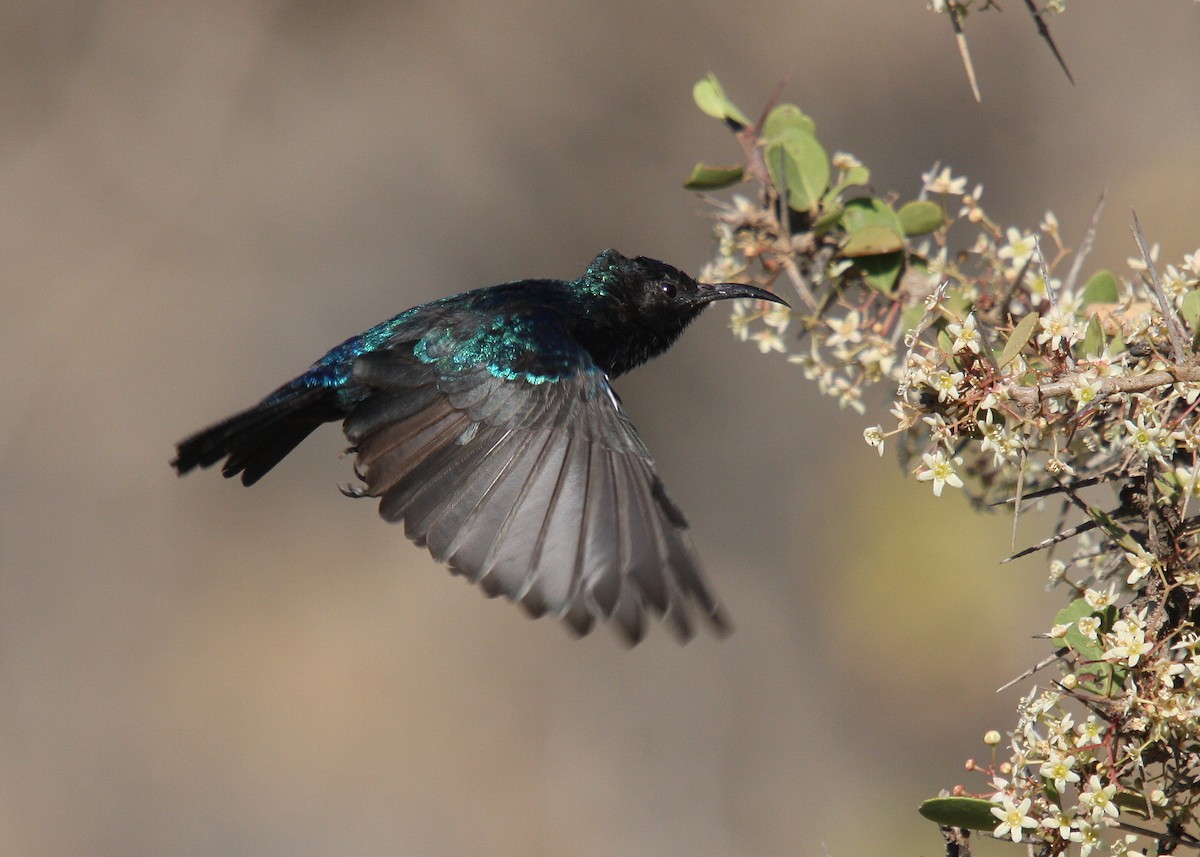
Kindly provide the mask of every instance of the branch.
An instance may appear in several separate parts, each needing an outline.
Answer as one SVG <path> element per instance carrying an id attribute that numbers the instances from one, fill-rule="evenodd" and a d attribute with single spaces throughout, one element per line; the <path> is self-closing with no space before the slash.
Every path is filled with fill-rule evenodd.
<path id="1" fill-rule="evenodd" d="M 1176 366 L 1142 375 L 1117 377 L 1104 379 L 1097 397 L 1106 397 L 1120 393 L 1140 392 L 1179 382 L 1200 382 L 1200 366 Z M 1065 379 L 1046 384 L 1026 386 L 1013 385 L 1001 387 L 1001 391 L 1007 394 L 1010 399 L 1022 405 L 1035 406 L 1045 399 L 1069 394 L 1078 387 L 1083 376 L 1079 374 L 1073 374 Z"/>

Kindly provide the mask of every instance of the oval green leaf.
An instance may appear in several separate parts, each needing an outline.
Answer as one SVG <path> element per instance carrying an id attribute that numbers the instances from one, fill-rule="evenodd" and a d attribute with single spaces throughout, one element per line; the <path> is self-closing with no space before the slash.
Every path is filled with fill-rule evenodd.
<path id="1" fill-rule="evenodd" d="M 868 225 L 851 233 L 841 249 L 841 255 L 850 258 L 856 258 L 897 252 L 903 249 L 904 239 L 896 230 L 889 226 L 879 225 Z"/>
<path id="2" fill-rule="evenodd" d="M 796 104 L 785 103 L 777 106 L 771 111 L 764 122 L 762 130 L 762 137 L 768 141 L 789 130 L 794 129 L 815 137 L 815 123 L 812 118 L 803 113 Z"/>
<path id="3" fill-rule="evenodd" d="M 1186 294 L 1181 304 L 1180 311 L 1183 317 L 1193 331 L 1200 329 L 1197 324 L 1200 319 L 1200 289 L 1193 289 Z"/>
<path id="4" fill-rule="evenodd" d="M 855 259 L 854 266 L 868 285 L 886 295 L 890 295 L 903 268 L 904 254 L 897 252 L 888 254 L 873 255 Z"/>
<path id="5" fill-rule="evenodd" d="M 1119 298 L 1118 282 L 1114 274 L 1105 268 L 1093 274 L 1083 290 L 1083 304 L 1100 303 L 1110 304 L 1118 302 Z"/>
<path id="6" fill-rule="evenodd" d="M 714 74 L 709 73 L 706 77 L 696 83 L 693 89 L 693 96 L 696 104 L 706 114 L 724 121 L 732 121 L 743 127 L 751 124 L 749 120 L 726 95 L 718 80 Z"/>
<path id="7" fill-rule="evenodd" d="M 1086 358 L 1090 356 L 1098 356 L 1103 354 L 1105 349 L 1105 340 L 1103 330 L 1098 315 L 1094 313 L 1090 317 L 1081 346 L 1080 356 Z"/>
<path id="8" fill-rule="evenodd" d="M 993 831 L 1001 821 L 990 811 L 998 805 L 983 799 L 967 797 L 944 797 L 930 799 L 921 804 L 919 811 L 922 816 L 942 826 L 964 828 L 979 831 Z"/>
<path id="9" fill-rule="evenodd" d="M 1053 625 L 1068 625 L 1069 629 L 1061 640 L 1067 647 L 1089 660 L 1099 660 L 1105 650 L 1097 640 L 1093 640 L 1085 635 L 1079 630 L 1078 619 L 1095 615 L 1095 610 L 1089 605 L 1085 599 L 1077 599 L 1056 614 Z"/>
<path id="10" fill-rule="evenodd" d="M 702 163 L 697 163 L 688 179 L 683 186 L 687 189 L 700 191 L 724 188 L 742 181 L 744 173 L 743 165 L 738 165 L 726 167 L 707 165 Z"/>
<path id="11" fill-rule="evenodd" d="M 794 128 L 784 131 L 766 144 L 764 156 L 772 181 L 781 193 L 786 192 L 788 206 L 797 211 L 812 212 L 828 186 L 831 168 L 827 153 L 814 136 Z"/>
<path id="12" fill-rule="evenodd" d="M 1016 358 L 1032 336 L 1038 324 L 1039 316 L 1038 312 L 1030 312 L 1015 327 L 1002 352 L 999 362 L 1000 368 L 1004 368 Z"/>
<path id="13" fill-rule="evenodd" d="M 907 203 L 899 209 L 898 216 L 906 236 L 910 237 L 932 233 L 941 227 L 945 221 L 945 212 L 939 204 L 926 200 L 915 200 Z"/>
<path id="14" fill-rule="evenodd" d="M 903 235 L 904 231 L 899 219 L 891 205 L 885 201 L 874 197 L 850 199 L 845 205 L 845 213 L 844 217 L 845 227 L 848 233 L 853 233 L 870 226 L 885 226 L 890 228 L 899 235 Z"/>
<path id="15" fill-rule="evenodd" d="M 842 187 L 859 186 L 864 186 L 868 184 L 870 180 L 870 171 L 867 167 L 859 165 L 851 168 L 847 170 L 845 178 L 841 183 Z"/>

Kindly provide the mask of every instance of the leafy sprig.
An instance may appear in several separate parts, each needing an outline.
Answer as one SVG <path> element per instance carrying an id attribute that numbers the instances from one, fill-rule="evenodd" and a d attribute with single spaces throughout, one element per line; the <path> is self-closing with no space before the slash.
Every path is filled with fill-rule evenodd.
<path id="1" fill-rule="evenodd" d="M 986 778 L 973 792 L 962 786 L 925 804 L 923 812 L 944 826 L 979 829 L 1056 854 L 1077 843 L 1082 857 L 1102 848 L 1118 855 L 1150 840 L 1162 854 L 1200 841 L 1200 518 L 1193 510 L 1200 488 L 1200 251 L 1162 267 L 1134 220 L 1138 252 L 1123 277 L 1105 269 L 1082 276 L 1100 208 L 1076 252 L 1069 248 L 1051 211 L 1034 230 L 996 224 L 982 206 L 983 188 L 935 164 L 912 199 L 875 191 L 868 168 L 849 153 L 828 155 L 814 120 L 793 104 L 773 104 L 753 124 L 710 75 L 695 86 L 696 103 L 733 130 L 744 159 L 733 166 L 697 165 L 686 186 L 705 192 L 741 185 L 749 192 L 715 199 L 715 252 L 702 277 L 796 292 L 798 309 L 736 302 L 729 322 L 735 337 L 782 354 L 842 406 L 864 414 L 872 386 L 891 392 L 890 419 L 867 428 L 863 438 L 880 451 L 893 444 L 910 470 L 939 496 L 947 487 L 963 490 L 982 508 L 1000 505 L 1014 512 L 1056 498 L 1079 522 L 1018 555 L 1074 544 L 1071 556 L 1050 561 L 1050 584 L 1064 589 L 1069 603 L 1047 625 L 1051 653 L 1035 671 L 1055 663 L 1060 673 L 1048 691 L 1031 690 L 1022 702 L 1002 760 L 995 735 L 992 762 L 967 766 Z"/>

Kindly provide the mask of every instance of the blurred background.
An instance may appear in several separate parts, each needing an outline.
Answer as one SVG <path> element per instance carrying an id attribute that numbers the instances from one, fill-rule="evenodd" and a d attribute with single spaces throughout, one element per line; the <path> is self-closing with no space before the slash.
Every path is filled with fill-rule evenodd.
<path id="1" fill-rule="evenodd" d="M 691 104 L 691 84 L 710 70 L 752 115 L 778 86 L 816 119 L 823 142 L 863 158 L 879 188 L 913 194 L 936 159 L 985 186 L 984 203 L 998 223 L 1034 227 L 1050 206 L 1076 246 L 1100 192 L 1109 193 L 1093 265 L 1124 266 L 1132 207 L 1168 262 L 1196 249 L 1200 156 L 1200 11 L 1193 2 L 1073 4 L 1051 27 L 1078 83 L 1069 85 L 1018 3 L 967 22 L 985 102 L 973 103 L 947 23 L 919 2 L 774 0 L 649 4 L 632 0 L 373 2 L 11 0 L 0 8 L 0 256 L 4 261 L 0 346 L 5 392 L 0 412 L 0 853 L 49 857 L 225 855 L 858 855 L 939 852 L 941 840 L 914 808 L 944 786 L 983 787 L 961 769 L 987 728 L 1008 729 L 1019 690 L 992 692 L 1045 653 L 1037 640 L 1061 596 L 1044 594 L 1044 559 L 999 567 L 1009 548 L 1009 518 L 974 515 L 951 489 L 940 500 L 862 443 L 861 430 L 885 415 L 842 413 L 783 361 L 732 340 L 720 309 L 701 319 L 673 352 L 617 384 L 677 501 L 691 516 L 697 545 L 738 631 L 679 647 L 663 632 L 629 652 L 605 629 L 582 641 L 453 579 L 365 504 L 338 495 L 352 473 L 336 428 L 322 430 L 252 491 L 207 472 L 179 481 L 168 466 L 175 440 L 256 400 L 342 339 L 417 302 L 522 276 L 574 277 L 601 247 L 660 257 L 694 273 L 710 255 L 708 205 L 679 187 L 695 161 L 736 161 L 733 138 Z M 1039 539 L 1049 524 L 1027 519 L 1018 541 Z"/>

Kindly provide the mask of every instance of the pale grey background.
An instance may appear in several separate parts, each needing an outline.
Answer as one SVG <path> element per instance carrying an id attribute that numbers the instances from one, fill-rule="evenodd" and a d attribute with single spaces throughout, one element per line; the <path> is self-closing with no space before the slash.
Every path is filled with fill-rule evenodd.
<path id="1" fill-rule="evenodd" d="M 167 465 L 177 438 L 259 398 L 338 341 L 416 302 L 520 276 L 573 276 L 605 245 L 698 269 L 709 253 L 705 204 L 678 187 L 695 160 L 734 160 L 733 140 L 691 104 L 691 83 L 711 69 L 749 112 L 777 87 L 816 118 L 822 139 L 869 162 L 879 187 L 911 194 L 936 158 L 984 183 L 987 207 L 1003 224 L 1035 225 L 1049 205 L 1075 240 L 1103 188 L 1110 199 L 1095 263 L 1117 265 L 1132 252 L 1128 211 L 1135 206 L 1168 260 L 1195 249 L 1200 176 L 1200 9 L 1188 1 L 1078 3 L 1052 25 L 1079 84 L 1069 87 L 1018 5 L 968 22 L 986 101 L 972 103 L 946 21 L 914 2 L 721 2 L 169 2 L 24 0 L 0 8 L 0 250 L 4 279 L 0 334 L 0 853 L 46 857 L 229 855 L 857 855 L 937 852 L 939 839 L 914 806 L 959 779 L 985 728 L 1007 728 L 1015 693 L 990 693 L 1043 652 L 1029 637 L 1047 626 L 1043 563 L 1001 567 L 1009 522 L 973 516 L 951 492 L 939 501 L 861 443 L 861 429 L 883 415 L 853 416 L 818 398 L 793 367 L 732 341 L 719 310 L 702 319 L 671 354 L 618 385 L 696 533 L 696 540 L 739 631 L 679 648 L 662 633 L 630 653 L 604 632 L 582 642 L 454 581 L 364 504 L 342 500 L 335 487 L 351 477 L 336 430 L 323 431 L 251 491 L 206 472 L 178 482 Z"/>

